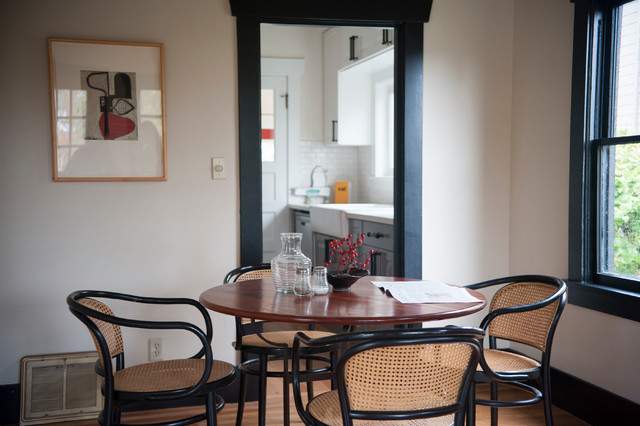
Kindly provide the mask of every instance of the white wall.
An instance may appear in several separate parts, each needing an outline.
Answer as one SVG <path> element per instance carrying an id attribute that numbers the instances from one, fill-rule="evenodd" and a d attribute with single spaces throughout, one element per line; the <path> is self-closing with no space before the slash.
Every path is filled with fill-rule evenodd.
<path id="1" fill-rule="evenodd" d="M 510 270 L 512 274 L 539 272 L 563 277 L 567 277 L 568 237 L 569 140 L 573 21 L 573 5 L 562 0 L 546 0 L 535 2 L 517 0 L 515 4 L 513 112 L 513 128 L 511 187 Z M 636 366 L 640 353 L 640 342 L 632 336 L 640 336 L 640 323 L 619 318 L 568 304 L 559 324 L 553 346 L 552 364 L 561 370 L 636 402 L 640 404 L 640 370 Z"/>
<path id="2" fill-rule="evenodd" d="M 508 274 L 540 273 L 566 277 L 568 273 L 568 209 L 570 116 L 573 18 L 573 4 L 564 0 L 497 0 L 479 2 L 472 0 L 435 0 L 430 21 L 425 27 L 424 155 L 424 239 L 423 266 L 425 278 L 465 284 Z M 634 366 L 640 354 L 640 343 L 632 337 L 640 334 L 640 324 L 568 304 L 560 321 L 554 343 L 552 361 L 554 367 L 636 402 L 640 402 L 640 371 Z M 479 315 L 449 322 L 477 324 Z"/>
<path id="3" fill-rule="evenodd" d="M 0 346 L 0 384 L 18 383 L 20 357 L 27 355 L 92 350 L 93 344 L 83 325 L 68 312 L 64 298 L 73 290 L 85 288 L 106 289 L 148 295 L 197 297 L 205 289 L 221 282 L 226 272 L 238 264 L 237 95 L 235 25 L 227 0 L 153 0 L 94 2 L 79 0 L 32 0 L 28 2 L 0 1 L 0 92 L 4 96 L 0 106 Z M 165 43 L 165 67 L 168 175 L 167 182 L 52 183 L 50 116 L 47 51 L 47 36 Z M 232 319 L 214 314 L 216 328 L 214 353 L 223 359 L 234 360 Z M 227 180 L 210 180 L 210 157 L 226 157 L 228 169 Z M 188 342 L 164 343 L 166 356 L 191 355 Z M 126 342 L 135 352 L 146 355 L 146 340 L 134 339 Z"/>
<path id="4" fill-rule="evenodd" d="M 310 26 L 294 26 L 261 24 L 261 57 L 268 57 L 305 59 L 305 70 L 301 80 L 301 109 L 300 114 L 301 140 L 323 142 L 323 128 L 322 124 L 323 106 L 323 33 L 326 28 Z"/>
<path id="5" fill-rule="evenodd" d="M 513 39 L 513 0 L 466 1 L 462 0 L 436 0 L 433 4 L 430 20 L 424 29 L 424 49 L 423 232 L 423 268 L 425 277 L 456 283 L 471 283 L 483 279 L 507 274 L 509 269 L 509 192 Z"/>

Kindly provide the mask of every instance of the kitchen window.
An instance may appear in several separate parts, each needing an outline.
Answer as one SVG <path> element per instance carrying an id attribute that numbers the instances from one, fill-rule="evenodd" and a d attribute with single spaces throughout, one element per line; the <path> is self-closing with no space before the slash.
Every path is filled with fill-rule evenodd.
<path id="1" fill-rule="evenodd" d="M 640 321 L 640 314 L 636 313 L 640 297 L 640 1 L 589 0 L 584 2 L 576 2 L 576 34 L 574 38 L 574 59 L 571 149 L 570 216 L 570 280 L 582 282 L 583 287 L 576 287 L 580 305 Z M 592 297 L 582 295 L 585 286 L 596 290 Z M 610 299 L 615 292 L 621 299 Z"/>

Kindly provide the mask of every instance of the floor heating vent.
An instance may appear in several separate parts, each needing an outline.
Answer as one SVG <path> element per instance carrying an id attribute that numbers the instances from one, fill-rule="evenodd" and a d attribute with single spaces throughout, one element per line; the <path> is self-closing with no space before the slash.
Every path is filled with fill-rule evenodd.
<path id="1" fill-rule="evenodd" d="M 103 399 L 100 391 L 101 379 L 94 371 L 94 365 L 98 357 L 97 352 L 73 353 L 24 357 L 21 362 L 21 406 L 20 425 L 29 425 L 85 419 L 97 418 L 103 404 Z"/>

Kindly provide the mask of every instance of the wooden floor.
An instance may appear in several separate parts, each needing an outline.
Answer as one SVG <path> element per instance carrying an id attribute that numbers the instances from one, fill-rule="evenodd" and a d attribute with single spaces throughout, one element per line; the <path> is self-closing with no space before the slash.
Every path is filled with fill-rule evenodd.
<path id="1" fill-rule="evenodd" d="M 499 426 L 514 425 L 520 426 L 545 425 L 542 403 L 531 406 L 519 408 L 506 408 L 499 411 Z M 152 410 L 123 414 L 123 421 L 133 423 L 154 423 L 193 415 L 202 412 L 201 407 L 186 407 L 162 410 Z M 283 408 L 281 398 L 281 382 L 276 379 L 268 379 L 267 415 L 266 424 L 271 425 L 283 425 Z M 553 414 L 555 426 L 584 426 L 589 424 L 554 406 Z M 218 415 L 218 422 L 220 426 L 235 426 L 237 404 L 227 404 Z M 257 425 L 257 402 L 248 402 L 245 406 L 245 412 L 243 418 L 243 425 Z M 480 406 L 477 410 L 477 425 L 490 425 L 489 408 Z M 57 423 L 57 425 L 80 426 L 94 426 L 99 425 L 97 421 L 84 420 L 64 423 Z M 291 425 L 303 425 L 298 416 L 291 398 Z M 507 398 L 518 398 L 517 391 L 506 390 L 500 394 Z M 488 391 L 479 385 L 477 396 L 488 396 Z M 321 384 L 316 387 L 316 394 L 328 389 Z M 200 426 L 206 423 L 201 421 Z"/>

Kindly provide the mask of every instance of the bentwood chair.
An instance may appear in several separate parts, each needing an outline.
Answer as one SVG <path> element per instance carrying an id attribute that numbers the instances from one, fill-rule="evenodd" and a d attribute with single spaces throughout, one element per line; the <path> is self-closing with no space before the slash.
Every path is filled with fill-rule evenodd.
<path id="1" fill-rule="evenodd" d="M 294 397 L 299 415 L 306 425 L 328 425 L 332 426 L 360 424 L 427 425 L 463 425 L 469 391 L 480 354 L 483 331 L 477 328 L 465 327 L 446 327 L 426 329 L 399 329 L 367 332 L 345 333 L 318 339 L 311 339 L 302 332 L 298 333 L 294 346 L 293 369 Z M 300 394 L 300 384 L 314 375 L 298 371 L 298 350 L 304 346 L 309 347 L 331 345 L 342 342 L 350 347 L 339 356 L 336 369 L 337 389 L 318 395 L 303 406 Z"/>
<path id="2" fill-rule="evenodd" d="M 567 287 L 565 281 L 553 277 L 537 275 L 522 275 L 491 280 L 467 286 L 467 288 L 478 289 L 496 286 L 501 286 L 492 298 L 487 316 L 482 321 L 480 327 L 485 330 L 489 339 L 489 348 L 483 350 L 472 389 L 468 417 L 468 425 L 475 425 L 475 404 L 491 406 L 491 426 L 498 425 L 498 408 L 525 406 L 543 401 L 546 425 L 553 425 L 550 378 L 550 359 L 552 342 L 557 324 L 567 300 Z M 499 340 L 521 343 L 540 351 L 540 361 L 525 355 L 497 348 Z M 499 401 L 498 390 L 499 383 L 522 389 L 531 397 L 525 400 L 509 401 Z M 490 383 L 490 399 L 475 399 L 475 383 Z M 534 382 L 537 386 L 532 386 L 529 382 Z"/>
<path id="3" fill-rule="evenodd" d="M 194 397 L 201 398 L 206 412 L 188 418 L 161 423 L 155 425 L 185 425 L 206 420 L 208 425 L 216 425 L 216 413 L 225 403 L 215 392 L 230 384 L 235 378 L 234 366 L 225 362 L 214 360 L 211 347 L 212 325 L 208 312 L 198 301 L 182 298 L 152 298 L 102 291 L 83 290 L 71 293 L 66 299 L 70 311 L 89 329 L 99 356 L 95 367 L 98 374 L 103 377 L 102 392 L 104 396 L 104 407 L 99 416 L 100 425 L 121 425 L 121 411 L 124 406 L 139 402 L 155 405 L 159 408 L 164 408 L 173 401 Z M 202 347 L 192 358 L 158 361 L 125 367 L 125 355 L 122 330 L 128 328 L 181 330 L 192 334 Z M 104 299 L 151 305 L 185 305 L 196 309 L 202 314 L 205 332 L 197 325 L 182 321 L 149 321 L 119 317 L 104 303 Z"/>
<path id="4" fill-rule="evenodd" d="M 290 330 L 264 331 L 264 327 L 269 327 L 265 321 L 252 321 L 246 318 L 236 317 L 236 340 L 234 344 L 235 349 L 240 352 L 241 361 L 238 370 L 240 374 L 240 385 L 236 426 L 242 426 L 244 406 L 246 398 L 247 376 L 258 376 L 258 417 L 260 426 L 265 425 L 266 411 L 266 382 L 268 377 L 283 378 L 283 406 L 284 424 L 288 425 L 290 421 L 289 412 L 289 384 L 291 380 L 291 369 L 289 362 L 292 354 L 291 350 L 295 335 L 299 330 Z M 330 371 L 335 364 L 337 347 L 325 348 L 303 348 L 301 352 L 308 371 Z M 271 277 L 270 263 L 264 263 L 234 269 L 228 273 L 224 280 L 225 284 L 255 279 Z M 308 334 L 314 338 L 324 337 L 334 335 L 330 332 L 315 331 L 311 324 Z M 313 388 L 310 381 L 307 388 L 309 397 L 313 397 Z"/>

